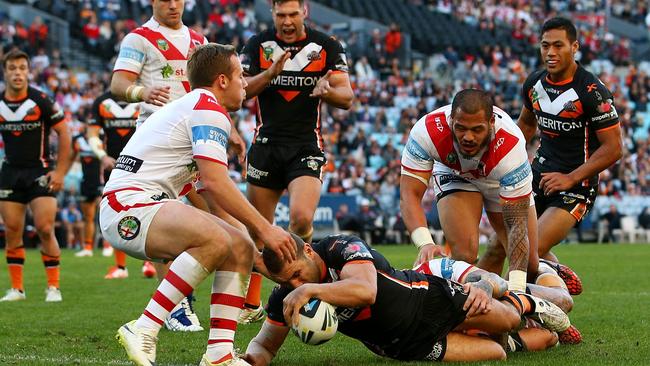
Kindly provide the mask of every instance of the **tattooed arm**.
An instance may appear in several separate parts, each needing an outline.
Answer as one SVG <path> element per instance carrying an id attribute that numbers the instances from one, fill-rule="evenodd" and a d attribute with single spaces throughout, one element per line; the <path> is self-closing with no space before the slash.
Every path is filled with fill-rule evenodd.
<path id="1" fill-rule="evenodd" d="M 503 296 L 503 295 L 507 289 L 507 282 L 502 278 L 496 274 L 477 268 L 466 275 L 464 282 L 466 283 L 470 283 L 474 286 L 481 288 L 493 297 L 497 299 Z"/>
<path id="2" fill-rule="evenodd" d="M 507 238 L 506 252 L 509 260 L 509 289 L 524 291 L 526 283 L 526 273 L 528 266 L 529 250 L 528 225 L 528 213 L 530 205 L 530 196 L 526 195 L 525 197 L 511 200 L 502 200 L 502 209 Z"/>

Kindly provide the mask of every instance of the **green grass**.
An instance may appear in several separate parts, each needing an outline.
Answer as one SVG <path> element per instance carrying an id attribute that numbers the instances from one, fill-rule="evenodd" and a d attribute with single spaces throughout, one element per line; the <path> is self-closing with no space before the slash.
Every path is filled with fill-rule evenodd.
<path id="1" fill-rule="evenodd" d="M 141 278 L 139 261 L 129 259 L 130 279 L 103 281 L 103 275 L 113 259 L 98 256 L 91 258 L 74 258 L 69 250 L 62 255 L 62 303 L 48 304 L 44 302 L 45 273 L 37 251 L 28 251 L 25 269 L 26 302 L 0 303 L 0 365 L 130 365 L 125 354 L 113 337 L 119 326 L 139 315 L 155 288 L 156 281 Z M 648 272 L 650 257 L 650 245 L 562 245 L 554 252 L 580 275 L 584 286 L 584 293 L 576 298 L 571 320 L 582 331 L 584 342 L 576 346 L 561 346 L 545 352 L 511 354 L 508 362 L 520 365 L 650 365 L 650 317 L 648 313 L 650 302 L 650 279 Z M 369 352 L 358 342 L 339 334 L 331 341 L 319 347 L 305 346 L 290 334 L 273 365 L 392 365 L 398 362 L 380 358 Z M 158 349 L 158 365 L 196 365 L 204 351 L 207 332 L 183 334 L 161 331 Z M 377 248 L 388 257 L 396 267 L 408 267 L 416 255 L 413 246 L 383 246 Z M 204 325 L 208 324 L 209 280 L 196 291 L 198 312 Z M 242 351 L 259 328 L 259 324 L 239 327 L 236 344 Z M 4 264 L 0 270 L 0 289 L 10 284 Z M 265 281 L 264 295 L 268 294 L 272 283 Z"/>

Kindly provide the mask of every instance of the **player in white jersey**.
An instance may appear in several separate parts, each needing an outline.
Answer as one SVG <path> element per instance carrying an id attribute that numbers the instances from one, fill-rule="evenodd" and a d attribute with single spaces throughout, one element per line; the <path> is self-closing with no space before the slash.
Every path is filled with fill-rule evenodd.
<path id="1" fill-rule="evenodd" d="M 527 270 L 534 276 L 538 268 L 536 218 L 533 201 L 530 196 L 532 189 L 532 175 L 525 147 L 525 140 L 519 129 L 505 112 L 495 107 L 489 94 L 475 89 L 467 89 L 456 94 L 452 104 L 438 109 L 421 118 L 412 129 L 407 144 L 402 153 L 402 175 L 400 185 L 401 208 L 404 221 L 416 246 L 420 249 L 416 265 L 443 253 L 443 248 L 434 242 L 428 229 L 424 212 L 420 204 L 432 174 L 441 224 L 454 259 L 474 262 L 478 254 L 479 223 L 484 207 L 492 225 L 502 242 L 507 244 L 506 251 L 510 260 L 509 289 L 523 291 L 525 287 Z"/>
<path id="2" fill-rule="evenodd" d="M 188 77 L 194 91 L 156 111 L 135 133 L 122 152 L 106 185 L 100 207 L 101 232 L 116 247 L 137 258 L 163 261 L 174 260 L 164 278 L 140 318 L 121 327 L 117 337 L 133 361 L 140 365 L 155 365 L 157 335 L 170 311 L 208 275 L 215 270 L 210 309 L 211 322 L 207 349 L 201 363 L 206 365 L 249 365 L 234 355 L 233 342 L 238 316 L 244 302 L 244 295 L 251 269 L 255 247 L 249 236 L 213 215 L 182 203 L 179 198 L 190 189 L 198 173 L 206 193 L 262 240 L 266 247 L 289 259 L 295 259 L 295 244 L 288 233 L 266 221 L 245 198 L 228 175 L 226 147 L 231 126 L 227 112 L 239 110 L 245 96 L 243 70 L 233 47 L 215 44 L 199 46 L 188 62 Z"/>

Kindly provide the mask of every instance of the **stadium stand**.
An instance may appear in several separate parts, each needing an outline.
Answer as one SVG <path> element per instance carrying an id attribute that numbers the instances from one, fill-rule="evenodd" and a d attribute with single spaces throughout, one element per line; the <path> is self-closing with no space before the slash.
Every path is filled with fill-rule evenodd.
<path id="1" fill-rule="evenodd" d="M 493 91 L 497 104 L 516 118 L 521 110 L 520 87 L 526 75 L 538 66 L 537 31 L 542 19 L 557 13 L 570 13 L 578 20 L 581 36 L 581 62 L 596 72 L 612 91 L 621 120 L 625 148 L 624 157 L 601 175 L 600 194 L 592 216 L 582 224 L 582 234 L 596 241 L 600 216 L 614 203 L 623 215 L 636 218 L 650 203 L 650 63 L 647 57 L 633 50 L 645 48 L 649 39 L 603 31 L 605 9 L 603 1 L 538 2 L 522 5 L 517 1 L 486 1 L 476 8 L 473 1 L 375 0 L 315 0 L 310 6 L 328 6 L 347 17 L 349 26 L 339 27 L 314 23 L 335 32 L 347 47 L 356 102 L 348 112 L 323 106 L 323 131 L 326 141 L 328 160 L 323 188 L 327 196 L 351 199 L 349 210 L 356 215 L 362 203 L 368 202 L 367 219 L 359 230 L 370 231 L 374 242 L 393 242 L 407 239 L 398 213 L 400 154 L 411 127 L 420 116 L 449 102 L 449 97 L 461 88 L 476 87 Z M 32 83 L 53 96 L 64 108 L 74 131 L 81 131 L 93 99 L 106 88 L 110 79 L 109 66 L 123 36 L 151 15 L 148 2 L 124 0 L 78 1 L 12 1 L 24 5 L 30 5 L 48 14 L 42 25 L 0 10 L 0 55 L 12 47 L 26 49 L 33 58 Z M 255 32 L 270 25 L 259 20 L 269 15 L 254 11 L 254 1 L 236 0 L 186 0 L 186 22 L 212 41 L 235 44 L 239 48 Z M 648 8 L 631 1 L 611 1 L 609 11 L 618 21 L 634 27 L 650 23 Z M 43 41 L 43 34 L 54 24 L 52 18 L 68 22 L 70 45 L 79 55 L 74 58 L 65 57 L 66 52 Z M 255 103 L 249 101 L 235 116 L 242 136 L 250 143 L 255 125 Z M 60 198 L 63 204 L 76 199 L 81 171 L 74 166 L 67 178 L 67 190 Z M 428 191 L 424 203 L 433 229 L 436 219 L 434 196 Z M 368 18 L 384 24 L 375 28 L 356 29 L 351 26 L 356 18 Z M 242 183 L 239 164 L 234 158 L 230 160 L 231 176 Z M 394 52 L 395 34 L 385 38 L 392 22 L 400 35 L 399 48 Z M 340 205 L 335 203 L 322 217 L 330 225 Z M 406 53 L 416 55 L 411 62 L 403 62 Z M 554 8 L 543 8 L 545 3 L 553 4 Z M 648 236 L 639 234 L 637 240 Z"/>

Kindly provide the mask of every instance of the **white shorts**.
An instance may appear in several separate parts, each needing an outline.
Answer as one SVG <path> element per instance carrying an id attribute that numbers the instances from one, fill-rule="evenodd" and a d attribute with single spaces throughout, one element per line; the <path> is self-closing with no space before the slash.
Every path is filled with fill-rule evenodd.
<path id="1" fill-rule="evenodd" d="M 147 256 L 145 249 L 146 239 L 149 227 L 157 211 L 161 208 L 163 203 L 176 200 L 160 198 L 160 192 L 148 192 L 135 188 L 126 188 L 104 194 L 100 204 L 100 214 L 99 219 L 101 231 L 104 237 L 114 248 L 122 251 L 135 258 L 146 260 L 157 260 Z"/>
<path id="2" fill-rule="evenodd" d="M 469 192 L 478 192 L 482 194 L 484 207 L 487 212 L 502 212 L 501 197 L 500 195 L 501 189 L 498 181 L 486 179 L 467 179 L 458 175 L 451 169 L 441 164 L 435 164 L 433 172 L 434 188 L 434 192 L 438 200 L 446 196 L 460 191 Z M 532 194 L 530 194 L 530 206 L 534 206 L 534 199 Z"/>

